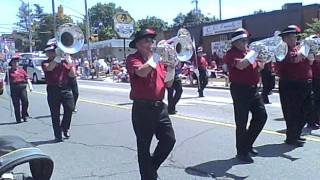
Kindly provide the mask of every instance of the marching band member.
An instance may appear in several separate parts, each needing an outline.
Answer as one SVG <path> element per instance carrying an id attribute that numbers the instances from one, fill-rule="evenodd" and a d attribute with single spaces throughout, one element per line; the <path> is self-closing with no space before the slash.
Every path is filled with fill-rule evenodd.
<path id="1" fill-rule="evenodd" d="M 76 73 L 73 65 L 67 60 L 62 60 L 56 56 L 56 50 L 57 46 L 55 42 L 49 42 L 44 51 L 48 57 L 48 60 L 42 62 L 42 68 L 45 74 L 45 78 L 47 85 L 47 98 L 51 114 L 52 121 L 55 139 L 58 142 L 62 142 L 62 132 L 66 139 L 70 137 L 69 131 L 72 117 L 72 112 L 74 109 L 74 100 L 69 81 L 69 78 L 75 77 Z M 64 110 L 63 118 L 60 124 L 60 109 L 61 103 Z"/>
<path id="2" fill-rule="evenodd" d="M 227 64 L 229 72 L 229 77 L 231 84 L 230 89 L 233 101 L 236 127 L 236 138 L 237 158 L 242 161 L 249 163 L 253 163 L 253 160 L 249 154 L 256 155 L 257 151 L 253 149 L 253 144 L 265 125 L 267 119 L 267 115 L 265 107 L 261 97 L 258 91 L 257 85 L 260 77 L 259 71 L 263 69 L 264 63 L 258 60 L 256 52 L 247 50 L 249 34 L 245 29 L 240 28 L 232 34 L 232 47 L 226 54 L 223 61 Z M 252 117 L 249 128 L 247 130 L 248 116 L 251 111 Z"/>
<path id="3" fill-rule="evenodd" d="M 172 87 L 167 88 L 168 92 L 168 113 L 171 114 L 175 114 L 177 113 L 176 109 L 176 105 L 179 101 L 183 92 L 182 83 L 180 78 L 179 75 L 181 72 L 182 65 L 180 62 L 176 67 L 175 72 L 175 76 Z"/>
<path id="4" fill-rule="evenodd" d="M 273 72 L 273 67 L 272 69 L 273 64 L 274 63 L 270 62 L 266 64 L 265 64 L 264 68 L 261 72 L 261 78 L 263 86 L 262 95 L 261 93 L 264 103 L 267 104 L 271 104 L 270 100 L 269 102 L 269 97 L 268 97 L 271 93 L 275 86 L 275 76 Z"/>
<path id="5" fill-rule="evenodd" d="M 17 123 L 21 123 L 21 118 L 25 123 L 27 120 L 28 114 L 27 112 L 29 104 L 28 99 L 27 92 L 26 88 L 28 83 L 30 92 L 33 90 L 32 85 L 30 80 L 26 72 L 23 68 L 18 67 L 18 63 L 20 59 L 20 57 L 18 56 L 14 56 L 9 63 L 9 67 L 10 65 L 11 67 L 5 79 L 7 79 L 5 81 L 10 84 L 10 93 L 12 100 L 14 108 L 15 115 L 16 121 Z M 20 106 L 22 107 L 20 110 Z M 8 76 L 9 73 L 9 78 Z"/>
<path id="6" fill-rule="evenodd" d="M 293 145 L 298 147 L 302 147 L 305 140 L 304 138 L 300 137 L 303 128 L 306 124 L 307 120 L 307 117 L 310 118 L 310 112 L 312 104 L 311 98 L 312 80 L 312 72 L 311 65 L 315 57 L 309 57 L 308 59 L 302 55 L 299 51 L 297 44 L 297 36 L 301 31 L 299 27 L 295 25 L 291 25 L 282 31 L 280 35 L 282 37 L 283 41 L 287 43 L 289 50 L 285 59 L 281 62 L 277 63 L 278 67 L 278 71 L 280 79 L 279 84 L 279 92 L 282 109 L 287 128 L 286 135 L 287 136 L 285 142 L 290 145 Z"/>
<path id="7" fill-rule="evenodd" d="M 313 78 L 312 82 L 313 100 L 314 101 L 313 104 L 315 112 L 316 117 L 313 123 L 314 123 L 312 126 L 317 129 L 320 127 L 320 54 L 315 56 L 315 60 L 312 66 Z"/>
<path id="8" fill-rule="evenodd" d="M 76 113 L 78 111 L 76 107 L 79 95 L 79 90 L 77 80 L 77 75 L 73 77 L 69 77 L 69 81 L 73 96 L 74 102 L 74 107 L 73 112 Z M 74 65 L 75 63 L 76 65 L 75 59 L 72 60 Z"/>
<path id="9" fill-rule="evenodd" d="M 207 74 L 208 62 L 204 55 L 205 55 L 203 51 L 203 46 L 202 48 L 201 46 L 197 48 L 197 60 L 196 65 L 198 68 L 199 72 L 198 83 L 199 83 L 198 88 L 199 97 L 204 97 L 204 93 L 203 92 L 206 87 L 208 83 L 208 78 Z"/>
<path id="10" fill-rule="evenodd" d="M 127 69 L 130 76 L 131 90 L 130 97 L 133 101 L 132 114 L 132 121 L 134 130 L 136 135 L 139 167 L 141 176 L 141 180 L 154 180 L 158 178 L 157 170 L 167 157 L 173 148 L 175 143 L 175 136 L 171 121 L 168 114 L 167 105 L 163 103 L 165 88 L 172 86 L 172 81 L 165 82 L 166 74 L 166 70 L 163 64 L 159 64 L 159 58 L 155 58 L 155 54 L 153 54 L 152 49 L 153 43 L 157 33 L 151 29 L 144 29 L 136 33 L 134 40 L 130 43 L 129 47 L 137 49 L 137 52 L 128 56 L 126 63 Z M 159 141 L 154 153 L 150 156 L 150 145 L 154 134 Z"/>

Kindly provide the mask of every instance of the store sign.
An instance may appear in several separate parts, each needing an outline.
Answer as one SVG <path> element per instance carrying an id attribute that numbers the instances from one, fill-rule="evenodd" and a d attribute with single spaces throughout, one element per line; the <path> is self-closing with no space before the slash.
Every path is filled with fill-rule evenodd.
<path id="1" fill-rule="evenodd" d="M 229 41 L 219 41 L 215 42 L 211 42 L 211 46 L 212 54 L 217 54 L 219 58 L 223 58 L 224 54 L 225 56 L 226 51 L 230 49 L 231 47 L 231 42 Z"/>
<path id="2" fill-rule="evenodd" d="M 237 29 L 240 28 L 242 28 L 242 20 L 239 20 L 235 21 L 229 22 L 217 24 L 206 26 L 203 27 L 203 36 L 210 36 L 214 35 L 227 33 L 232 32 Z"/>

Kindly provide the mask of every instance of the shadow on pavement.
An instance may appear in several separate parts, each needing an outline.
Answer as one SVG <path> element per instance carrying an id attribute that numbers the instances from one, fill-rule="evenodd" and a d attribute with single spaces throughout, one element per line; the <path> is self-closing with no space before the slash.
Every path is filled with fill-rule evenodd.
<path id="1" fill-rule="evenodd" d="M 196 97 L 182 97 L 181 99 L 187 100 L 188 99 L 199 99 L 199 96 L 194 96 Z"/>
<path id="2" fill-rule="evenodd" d="M 280 118 L 275 118 L 274 121 L 284 121 L 286 120 L 282 117 Z"/>
<path id="3" fill-rule="evenodd" d="M 243 164 L 245 163 L 242 163 L 235 158 L 230 158 L 232 159 L 223 160 L 219 160 L 206 162 L 201 164 L 186 168 L 185 171 L 187 173 L 194 176 L 205 177 L 210 177 L 215 178 L 220 177 L 229 178 L 237 180 L 242 180 L 248 178 L 248 176 L 244 177 L 242 177 L 229 173 L 227 173 L 233 166 Z"/>
<path id="4" fill-rule="evenodd" d="M 39 141 L 29 142 L 35 146 L 45 145 L 50 144 L 57 144 L 58 142 L 53 139 L 51 140 Z"/>
<path id="5" fill-rule="evenodd" d="M 300 158 L 295 158 L 291 156 L 286 154 L 286 153 L 290 152 L 298 147 L 288 145 L 284 143 L 281 144 L 269 144 L 261 146 L 256 147 L 255 149 L 257 149 L 259 153 L 258 156 L 261 157 L 268 157 L 266 158 L 279 157 L 284 158 L 289 160 L 292 161 L 298 160 Z"/>
<path id="6" fill-rule="evenodd" d="M 51 115 L 44 115 L 42 116 L 38 116 L 31 118 L 34 119 L 38 119 L 51 118 Z M 60 116 L 62 115 L 61 113 Z"/>
<path id="7" fill-rule="evenodd" d="M 119 106 L 125 106 L 134 104 L 131 102 L 127 102 L 129 103 L 123 103 L 115 104 Z"/>
<path id="8" fill-rule="evenodd" d="M 7 125 L 14 125 L 18 123 L 14 122 L 6 122 L 4 123 L 0 123 L 0 126 Z"/>

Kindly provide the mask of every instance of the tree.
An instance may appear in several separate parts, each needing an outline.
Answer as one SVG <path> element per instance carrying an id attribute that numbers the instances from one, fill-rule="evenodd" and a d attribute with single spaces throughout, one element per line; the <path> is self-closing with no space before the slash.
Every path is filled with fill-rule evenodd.
<path id="1" fill-rule="evenodd" d="M 145 28 L 153 28 L 155 31 L 160 32 L 166 30 L 168 27 L 168 23 L 159 18 L 158 18 L 154 16 L 150 17 L 148 17 L 144 19 L 138 20 L 137 25 L 137 30 L 139 30 Z"/>
<path id="2" fill-rule="evenodd" d="M 178 27 L 183 26 L 186 16 L 184 14 L 180 13 L 173 19 L 174 24 L 173 22 L 173 26 L 175 27 Z"/>
<path id="3" fill-rule="evenodd" d="M 114 15 L 119 12 L 125 12 L 120 6 L 118 7 L 113 3 L 97 3 L 97 4 L 90 8 L 89 11 L 90 27 L 91 27 L 97 32 L 92 32 L 98 34 L 99 40 L 103 40 L 108 39 L 115 37 L 116 37 L 116 33 L 113 30 L 114 21 L 113 20 Z"/>
<path id="4" fill-rule="evenodd" d="M 185 15 L 181 13 L 180 13 L 173 19 L 173 23 L 174 22 L 172 26 L 175 27 L 188 27 L 198 25 L 198 24 L 209 23 L 213 22 L 217 20 L 214 16 L 212 17 L 208 17 L 201 13 L 201 11 L 196 11 L 192 10 Z"/>
<path id="5" fill-rule="evenodd" d="M 261 9 L 260 9 L 256 11 L 255 10 L 253 14 L 261 14 L 267 12 Z"/>
<path id="6" fill-rule="evenodd" d="M 307 28 L 303 31 L 305 32 L 301 33 L 301 37 L 304 38 L 308 37 L 308 36 L 316 34 L 320 34 L 320 19 L 313 19 L 313 22 L 312 23 L 308 23 L 307 26 Z"/>
<path id="7" fill-rule="evenodd" d="M 36 41 L 36 43 L 37 50 L 40 50 L 44 48 L 48 40 L 54 37 L 54 19 L 52 14 L 44 14 L 39 22 L 39 26 L 37 30 L 36 30 L 38 34 L 38 38 L 34 41 Z M 71 17 L 67 15 L 64 15 L 62 18 L 57 15 L 56 14 L 57 26 L 59 26 L 65 23 L 72 23 L 73 21 Z"/>

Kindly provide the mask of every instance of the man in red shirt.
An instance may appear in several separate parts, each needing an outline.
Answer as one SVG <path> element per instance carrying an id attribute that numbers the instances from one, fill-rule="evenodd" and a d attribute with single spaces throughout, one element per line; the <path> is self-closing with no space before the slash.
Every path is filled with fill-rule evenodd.
<path id="1" fill-rule="evenodd" d="M 233 101 L 236 127 L 236 138 L 237 158 L 241 161 L 252 164 L 253 160 L 249 154 L 257 155 L 257 151 L 253 149 L 253 144 L 265 125 L 267 119 L 267 115 L 265 107 L 261 97 L 258 91 L 257 85 L 260 77 L 259 71 L 263 69 L 264 64 L 256 58 L 258 54 L 256 52 L 247 50 L 249 33 L 244 29 L 240 28 L 232 34 L 232 47 L 226 54 L 223 61 L 227 64 L 229 72 L 229 77 L 231 84 L 230 89 Z M 251 111 L 252 117 L 249 128 L 247 130 L 248 116 Z"/>
<path id="2" fill-rule="evenodd" d="M 30 91 L 32 91 L 32 86 L 27 74 L 25 70 L 24 69 L 19 67 L 18 64 L 20 57 L 18 56 L 14 56 L 9 63 L 9 67 L 10 65 L 11 67 L 5 78 L 5 80 L 9 85 L 10 83 L 10 94 L 12 99 L 12 103 L 13 103 L 16 121 L 17 123 L 21 123 L 21 119 L 23 119 L 25 123 L 27 120 L 28 114 L 27 112 L 29 104 L 26 87 L 28 83 Z M 19 107 L 21 106 L 22 108 Z"/>
<path id="3" fill-rule="evenodd" d="M 315 117 L 314 121 L 310 124 L 308 125 L 314 129 L 319 129 L 320 125 L 320 55 L 316 55 L 315 58 L 315 60 L 312 65 L 313 78 L 312 82 L 313 100 L 313 109 L 316 117 Z"/>
<path id="4" fill-rule="evenodd" d="M 277 62 L 279 77 L 280 77 L 279 86 L 279 92 L 282 109 L 287 128 L 286 135 L 287 137 L 285 141 L 287 144 L 299 147 L 302 147 L 305 140 L 304 138 L 300 137 L 303 128 L 306 124 L 307 118 L 311 118 L 310 113 L 312 103 L 311 99 L 312 81 L 312 71 L 311 66 L 315 57 L 304 57 L 299 51 L 297 44 L 297 34 L 301 32 L 300 28 L 295 25 L 291 25 L 284 29 L 280 35 L 282 37 L 283 41 L 287 43 L 289 51 L 285 59 L 281 62 Z"/>
<path id="5" fill-rule="evenodd" d="M 61 60 L 56 54 L 56 50 L 57 46 L 55 42 L 50 42 L 46 47 L 44 51 L 48 57 L 48 60 L 42 62 L 42 68 L 45 74 L 45 78 L 47 85 L 47 98 L 50 109 L 53 127 L 55 139 L 58 142 L 62 142 L 62 132 L 66 139 L 70 137 L 69 131 L 72 117 L 72 112 L 74 109 L 74 100 L 69 80 L 77 75 L 74 67 L 71 63 L 66 60 Z M 63 118 L 60 124 L 60 109 L 61 103 L 64 109 Z"/>
<path id="6" fill-rule="evenodd" d="M 158 176 L 157 174 L 157 170 L 167 157 L 173 148 L 175 143 L 175 136 L 171 121 L 168 114 L 167 105 L 162 102 L 164 96 L 166 87 L 170 87 L 172 84 L 172 80 L 165 82 L 166 74 L 166 68 L 163 64 L 159 64 L 160 57 L 159 57 L 152 52 L 152 46 L 157 33 L 151 29 L 144 29 L 136 33 L 134 40 L 130 43 L 129 47 L 137 49 L 137 52 L 128 56 L 126 63 L 127 68 L 130 78 L 131 88 L 130 97 L 133 101 L 132 114 L 132 121 L 134 130 L 136 135 L 139 167 L 141 176 L 141 180 L 156 180 Z M 157 146 L 151 157 L 150 153 L 150 145 L 154 134 L 159 141 Z"/>
<path id="7" fill-rule="evenodd" d="M 199 83 L 198 88 L 199 97 L 204 97 L 204 96 L 203 92 L 206 87 L 208 83 L 208 78 L 207 74 L 208 62 L 204 55 L 205 55 L 203 51 L 203 47 L 199 46 L 197 50 L 197 56 L 196 60 L 194 57 L 195 66 L 198 67 L 199 72 L 198 83 Z"/>

